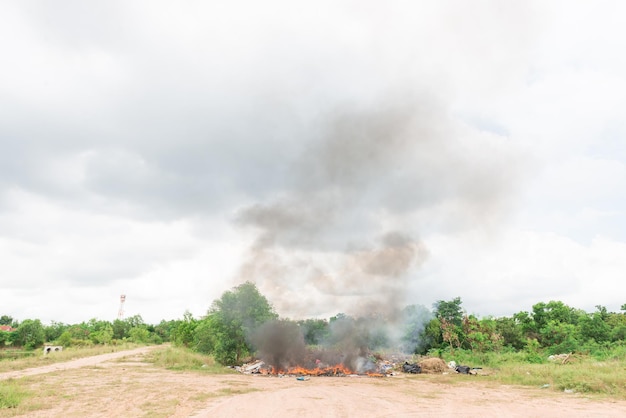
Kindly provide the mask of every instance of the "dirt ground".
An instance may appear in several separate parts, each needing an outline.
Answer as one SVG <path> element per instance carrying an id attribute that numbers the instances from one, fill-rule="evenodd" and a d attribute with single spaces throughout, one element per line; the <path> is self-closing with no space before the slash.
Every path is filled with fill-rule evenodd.
<path id="1" fill-rule="evenodd" d="M 219 375 L 190 372 L 177 372 L 156 368 L 142 360 L 151 347 L 136 350 L 107 354 L 39 368 L 0 374 L 0 385 L 8 379 L 19 379 L 38 396 L 27 400 L 23 406 L 30 410 L 19 416 L 36 417 L 245 417 L 459 417 L 626 417 L 626 401 L 590 399 L 582 395 L 558 392 L 537 388 L 523 388 L 499 385 L 482 380 L 480 376 L 455 375 L 402 375 L 384 378 L 348 377 L 313 377 L 303 382 L 291 377 L 276 377 L 230 374 Z M 0 417 L 15 416 L 15 411 L 0 409 Z"/>

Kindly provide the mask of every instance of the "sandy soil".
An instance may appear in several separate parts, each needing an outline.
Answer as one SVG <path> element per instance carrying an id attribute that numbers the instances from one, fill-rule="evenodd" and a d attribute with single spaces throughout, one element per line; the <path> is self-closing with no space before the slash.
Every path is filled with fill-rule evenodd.
<path id="1" fill-rule="evenodd" d="M 626 401 L 596 400 L 577 394 L 570 394 L 537 388 L 521 388 L 492 384 L 479 376 L 453 375 L 440 376 L 424 375 L 403 375 L 385 378 L 313 377 L 306 381 L 299 381 L 292 377 L 285 378 L 231 374 L 220 375 L 162 370 L 144 362 L 143 358 L 150 348 L 107 354 L 39 368 L 1 374 L 0 379 L 22 379 L 29 389 L 41 396 L 27 400 L 30 411 L 20 416 L 37 417 L 274 417 L 429 417 L 626 417 Z M 0 417 L 15 415 L 9 410 L 0 410 Z"/>

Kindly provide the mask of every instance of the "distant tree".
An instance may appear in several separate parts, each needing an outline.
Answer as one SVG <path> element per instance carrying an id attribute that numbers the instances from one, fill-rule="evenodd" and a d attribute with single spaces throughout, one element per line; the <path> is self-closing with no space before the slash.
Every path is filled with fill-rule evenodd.
<path id="1" fill-rule="evenodd" d="M 50 325 L 44 327 L 45 336 L 45 340 L 50 342 L 57 340 L 60 336 L 69 326 L 65 324 L 58 322 L 52 321 Z"/>
<path id="2" fill-rule="evenodd" d="M 597 307 L 597 311 L 590 315 L 581 316 L 579 323 L 579 330 L 582 340 L 585 341 L 593 340 L 598 343 L 603 343 L 611 340 L 611 327 L 607 322 L 609 315 L 605 307 L 598 305 Z"/>
<path id="3" fill-rule="evenodd" d="M 112 324 L 107 322 L 98 328 L 98 330 L 90 333 L 90 340 L 95 344 L 110 344 L 113 339 L 113 329 Z"/>
<path id="4" fill-rule="evenodd" d="M 502 342 L 503 346 L 513 348 L 519 350 L 523 349 L 526 343 L 526 340 L 524 336 L 523 328 L 514 318 L 502 317 L 495 320 L 496 331 L 502 336 Z"/>
<path id="5" fill-rule="evenodd" d="M 456 326 L 461 328 L 463 317 L 462 301 L 460 297 L 456 297 L 450 301 L 445 301 L 441 300 L 437 301 L 434 305 L 434 314 L 438 319 L 443 320 Z"/>
<path id="6" fill-rule="evenodd" d="M 13 336 L 14 332 L 2 331 L 0 331 L 0 349 L 1 349 L 6 346 L 9 346 L 13 344 Z"/>
<path id="7" fill-rule="evenodd" d="M 70 334 L 72 339 L 77 340 L 89 340 L 90 330 L 87 324 L 83 322 L 83 323 L 72 325 L 67 329 Z"/>
<path id="8" fill-rule="evenodd" d="M 545 348 L 549 348 L 552 353 L 557 353 L 570 352 L 575 350 L 580 346 L 580 342 L 578 329 L 575 325 L 550 319 L 545 326 L 541 328 L 540 332 L 541 346 Z"/>
<path id="9" fill-rule="evenodd" d="M 44 328 L 40 320 L 33 320 L 27 319 L 22 322 L 14 333 L 13 338 L 13 343 L 16 345 L 21 346 L 27 349 L 33 349 L 43 345 L 45 340 L 45 335 Z"/>
<path id="10" fill-rule="evenodd" d="M 461 347 L 461 343 L 464 339 L 462 326 L 463 322 L 462 300 L 459 296 L 449 301 L 438 300 L 433 306 L 435 315 L 437 322 L 430 322 L 427 328 L 429 336 L 435 331 L 434 326 L 439 325 L 438 336 L 433 340 L 442 342 L 435 348 L 442 348 L 442 344 L 445 343 L 452 349 Z"/>
<path id="11" fill-rule="evenodd" d="M 306 319 L 297 321 L 298 326 L 299 326 L 304 338 L 305 344 L 310 345 L 319 345 L 323 343 L 328 337 L 329 333 L 329 322 L 324 319 Z"/>
<path id="12" fill-rule="evenodd" d="M 480 319 L 473 315 L 469 315 L 464 317 L 462 326 L 464 339 L 462 342 L 462 347 L 480 352 L 497 351 L 501 349 L 503 344 L 503 336 L 498 332 L 496 320 L 489 317 Z"/>
<path id="13" fill-rule="evenodd" d="M 537 339 L 539 335 L 539 331 L 537 325 L 534 320 L 532 315 L 526 311 L 522 311 L 513 315 L 513 319 L 515 323 L 521 330 L 524 337 L 532 339 Z"/>
<path id="14" fill-rule="evenodd" d="M 167 320 L 163 320 L 154 327 L 154 333 L 161 338 L 162 341 L 166 342 L 171 341 L 173 331 L 179 323 L 174 320 L 165 321 Z"/>
<path id="15" fill-rule="evenodd" d="M 534 327 L 533 331 L 542 347 L 555 346 L 560 346 L 564 349 L 577 344 L 577 336 L 573 334 L 578 330 L 577 323 L 581 313 L 559 301 L 551 301 L 547 303 L 541 302 L 533 305 L 532 318 Z"/>
<path id="16" fill-rule="evenodd" d="M 253 351 L 248 339 L 252 332 L 262 324 L 277 317 L 272 307 L 266 298 L 261 294 L 253 283 L 246 282 L 223 294 L 220 299 L 214 301 L 208 313 L 210 330 L 214 342 L 213 353 L 217 361 L 223 364 L 237 364 Z"/>
<path id="17" fill-rule="evenodd" d="M 125 321 L 130 327 L 131 328 L 137 327 L 145 325 L 145 323 L 141 315 L 135 315 L 124 319 L 124 323 Z"/>
<path id="18" fill-rule="evenodd" d="M 129 338 L 131 342 L 143 344 L 150 342 L 151 339 L 150 332 L 144 327 L 139 326 L 131 328 Z"/>
<path id="19" fill-rule="evenodd" d="M 216 331 L 220 325 L 214 323 L 216 317 L 213 315 L 209 315 L 198 322 L 195 325 L 192 336 L 193 342 L 193 347 L 196 351 L 209 354 L 215 352 L 217 333 Z"/>
<path id="20" fill-rule="evenodd" d="M 72 337 L 70 332 L 66 330 L 57 338 L 56 342 L 60 345 L 66 347 L 68 347 L 72 345 Z"/>
<path id="21" fill-rule="evenodd" d="M 132 327 L 130 323 L 124 320 L 117 319 L 114 320 L 112 325 L 113 333 L 113 338 L 117 340 L 122 340 L 129 337 L 129 332 Z"/>
<path id="22" fill-rule="evenodd" d="M 1 317 L 0 315 L 0 325 L 7 325 L 11 326 L 13 322 L 13 318 L 10 316 L 6 315 L 2 315 Z"/>
<path id="23" fill-rule="evenodd" d="M 198 322 L 189 311 L 186 311 L 182 321 L 178 320 L 172 330 L 171 339 L 174 344 L 180 346 L 190 347 L 194 340 L 194 333 Z"/>

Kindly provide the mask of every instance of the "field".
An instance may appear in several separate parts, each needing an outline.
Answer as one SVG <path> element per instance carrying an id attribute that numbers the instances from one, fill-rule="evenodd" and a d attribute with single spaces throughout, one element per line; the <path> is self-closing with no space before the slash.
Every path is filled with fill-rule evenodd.
<path id="1" fill-rule="evenodd" d="M 384 378 L 348 377 L 314 377 L 301 382 L 292 377 L 277 377 L 242 375 L 217 365 L 209 358 L 162 346 L 155 346 L 102 354 L 61 362 L 48 359 L 40 360 L 51 363 L 38 367 L 25 369 L 16 362 L 14 371 L 0 373 L 0 417 L 109 417 L 113 416 L 136 417 L 272 417 L 291 416 L 308 417 L 329 416 L 333 417 L 446 416 L 483 417 L 495 416 L 524 417 L 540 416 L 597 417 L 626 417 L 626 400 L 621 396 L 594 395 L 572 391 L 565 392 L 552 383 L 548 387 L 507 385 L 495 376 L 445 375 L 400 375 Z M 533 375 L 532 369 L 519 373 Z"/>

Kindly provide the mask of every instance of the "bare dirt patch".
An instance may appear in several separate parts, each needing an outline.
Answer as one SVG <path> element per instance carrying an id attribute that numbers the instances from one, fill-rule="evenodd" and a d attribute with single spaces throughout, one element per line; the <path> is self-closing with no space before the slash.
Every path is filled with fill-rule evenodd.
<path id="1" fill-rule="evenodd" d="M 109 417 L 113 416 L 136 417 L 304 417 L 403 417 L 422 416 L 450 417 L 454 416 L 475 417 L 534 417 L 557 416 L 580 417 L 626 417 L 626 401 L 591 399 L 578 394 L 568 394 L 533 388 L 523 388 L 493 384 L 477 376 L 455 375 L 402 375 L 385 378 L 313 377 L 303 382 L 291 377 L 275 377 L 232 374 L 219 375 L 194 372 L 178 372 L 161 369 L 142 361 L 149 348 L 97 356 L 39 368 L 39 374 L 32 369 L 1 374 L 0 379 L 19 379 L 27 389 L 39 395 L 25 401 L 29 410 L 21 416 L 36 417 Z M 15 411 L 0 409 L 0 417 L 15 416 Z"/>

